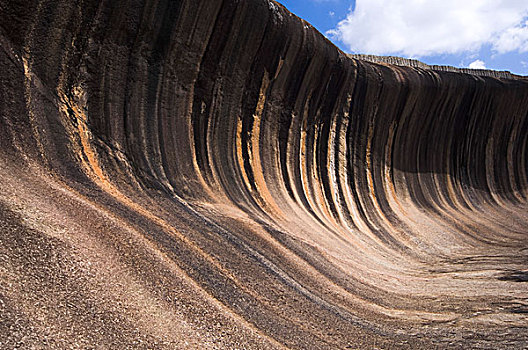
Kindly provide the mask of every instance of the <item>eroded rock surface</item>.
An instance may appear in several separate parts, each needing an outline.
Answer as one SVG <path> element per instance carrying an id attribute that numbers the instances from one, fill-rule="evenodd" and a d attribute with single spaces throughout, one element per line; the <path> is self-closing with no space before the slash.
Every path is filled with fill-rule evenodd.
<path id="1" fill-rule="evenodd" d="M 0 0 L 0 348 L 218 348 L 222 349 L 445 348 L 528 348 L 528 211 L 528 81 L 523 77 L 495 75 L 488 76 L 373 63 L 348 57 L 307 24 L 276 3 L 263 0 Z"/>

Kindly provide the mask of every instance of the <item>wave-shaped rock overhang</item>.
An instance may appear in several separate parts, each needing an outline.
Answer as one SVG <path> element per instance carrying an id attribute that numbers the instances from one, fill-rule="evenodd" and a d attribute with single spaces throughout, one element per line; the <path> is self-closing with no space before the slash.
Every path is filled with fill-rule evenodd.
<path id="1" fill-rule="evenodd" d="M 484 69 L 460 68 L 450 66 L 438 65 L 429 65 L 415 59 L 410 59 L 392 56 L 383 56 L 359 54 L 349 54 L 348 57 L 355 59 L 371 62 L 373 63 L 386 64 L 411 67 L 443 72 L 447 72 L 464 73 L 478 76 L 489 77 L 512 80 L 518 79 L 522 79 L 525 77 L 513 74 L 508 71 L 499 71 Z"/>
<path id="2" fill-rule="evenodd" d="M 1 347 L 30 346 L 68 347 L 241 348 L 421 348 L 440 347 L 521 348 L 527 345 L 527 207 L 528 81 L 524 78 L 508 79 L 370 63 L 349 58 L 306 23 L 273 2 L 223 0 L 91 0 L 0 0 L 0 301 Z"/>

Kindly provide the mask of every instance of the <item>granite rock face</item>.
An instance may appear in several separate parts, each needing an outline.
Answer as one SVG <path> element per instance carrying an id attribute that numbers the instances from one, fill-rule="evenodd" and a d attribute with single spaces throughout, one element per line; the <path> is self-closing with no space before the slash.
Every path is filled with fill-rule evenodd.
<path id="1" fill-rule="evenodd" d="M 528 348 L 528 176 L 528 79 L 516 76 L 480 75 L 369 62 L 348 57 L 310 26 L 273 1 L 259 0 L 0 0 L 0 348 L 217 348 L 221 349 L 448 348 Z"/>

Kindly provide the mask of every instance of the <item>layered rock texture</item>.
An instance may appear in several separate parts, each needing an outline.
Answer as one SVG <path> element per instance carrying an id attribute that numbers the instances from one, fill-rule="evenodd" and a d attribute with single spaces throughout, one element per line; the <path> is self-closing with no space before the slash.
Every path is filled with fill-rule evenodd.
<path id="1" fill-rule="evenodd" d="M 480 75 L 369 62 L 346 56 L 309 25 L 272 0 L 0 0 L 0 348 L 332 349 L 445 348 L 519 349 L 528 347 L 528 79 L 506 74 Z"/>

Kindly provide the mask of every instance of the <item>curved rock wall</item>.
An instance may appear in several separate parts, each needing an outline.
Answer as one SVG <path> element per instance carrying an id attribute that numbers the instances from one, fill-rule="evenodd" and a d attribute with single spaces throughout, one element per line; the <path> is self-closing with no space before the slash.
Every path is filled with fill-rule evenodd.
<path id="1" fill-rule="evenodd" d="M 359 54 L 349 54 L 348 56 L 353 59 L 368 61 L 373 63 L 388 64 L 400 66 L 407 66 L 429 70 L 448 72 L 464 73 L 474 75 L 488 77 L 500 78 L 512 80 L 523 77 L 512 74 L 508 71 L 497 71 L 485 69 L 458 68 L 450 66 L 434 65 L 428 65 L 415 59 L 410 59 L 392 56 L 383 56 Z"/>
<path id="2" fill-rule="evenodd" d="M 58 0 L 0 0 L 0 260 L 0 344 L 8 348 L 18 346 L 138 348 L 437 348 L 521 348 L 528 345 L 527 328 L 528 81 L 521 77 L 492 77 L 375 63 L 349 58 L 305 22 L 270 0 L 197 0 Z"/>

